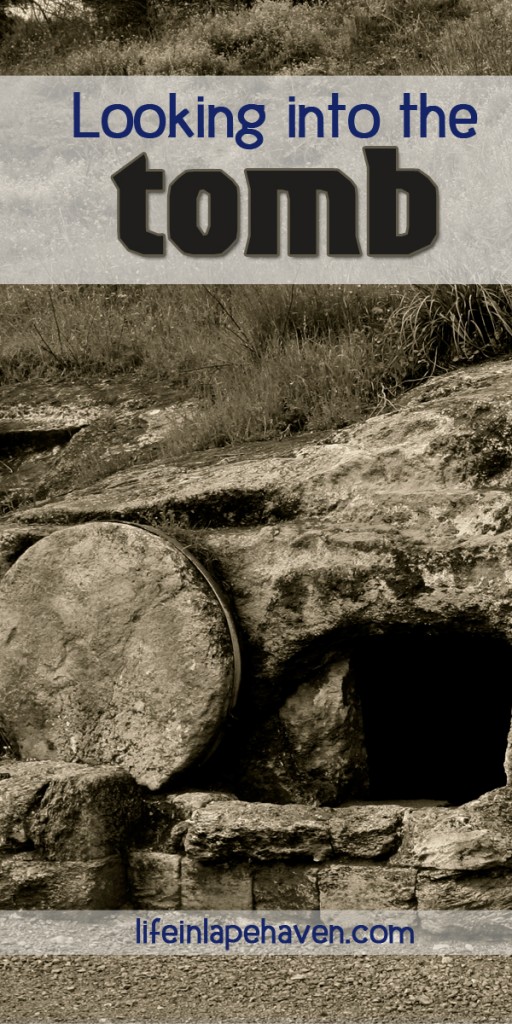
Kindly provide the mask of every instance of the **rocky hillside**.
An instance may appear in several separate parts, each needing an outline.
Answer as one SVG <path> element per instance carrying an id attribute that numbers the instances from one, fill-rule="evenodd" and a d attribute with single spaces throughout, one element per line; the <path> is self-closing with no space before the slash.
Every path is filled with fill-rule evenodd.
<path id="1" fill-rule="evenodd" d="M 103 411 L 96 405 L 52 409 L 36 402 L 29 418 L 16 402 L 16 388 L 11 388 L 3 421 L 4 441 L 18 435 L 16 471 L 3 477 L 7 505 L 9 478 L 41 470 L 43 500 L 3 515 L 1 528 L 1 562 L 4 572 L 34 540 L 63 526 L 101 519 L 152 525 L 180 538 L 210 569 L 230 596 L 243 648 L 244 674 L 237 708 L 215 762 L 219 785 L 230 781 L 234 763 L 239 795 L 250 799 L 336 801 L 365 789 L 365 775 L 360 704 L 349 667 L 351 655 L 371 638 L 397 633 L 399 644 L 425 643 L 425 636 L 453 634 L 491 645 L 487 658 L 509 651 L 511 594 L 512 362 L 506 360 L 459 371 L 429 381 L 398 402 L 394 411 L 329 435 L 205 452 L 174 463 L 158 461 L 121 469 L 92 486 L 66 488 L 66 465 L 85 456 L 90 443 L 94 457 L 108 459 L 110 447 L 119 445 L 115 405 Z M 154 403 L 132 419 L 126 445 L 146 443 L 176 413 L 172 406 Z M 38 437 L 26 459 L 22 458 L 27 431 Z M 45 434 L 50 435 L 52 447 L 41 453 Z M 120 405 L 119 423 L 126 422 L 126 408 Z M 26 435 L 16 423 L 21 414 Z M 57 495 L 60 471 L 62 493 Z"/>

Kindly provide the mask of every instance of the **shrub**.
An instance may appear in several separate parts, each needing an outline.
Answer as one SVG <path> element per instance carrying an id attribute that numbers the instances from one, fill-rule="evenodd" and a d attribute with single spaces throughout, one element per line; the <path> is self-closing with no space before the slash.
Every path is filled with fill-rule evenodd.
<path id="1" fill-rule="evenodd" d="M 404 293 L 400 302 L 389 318 L 388 329 L 397 341 L 397 347 L 403 354 L 415 379 L 423 378 L 441 370 L 499 355 L 509 349 L 512 336 L 512 288 L 503 286 L 455 285 L 417 287 Z"/>
<path id="2" fill-rule="evenodd" d="M 160 379 L 174 385 L 176 397 L 195 397 L 198 402 L 194 416 L 175 429 L 165 448 L 169 456 L 197 449 L 259 439 L 285 436 L 307 430 L 329 430 L 387 409 L 401 392 L 437 372 L 510 352 L 512 332 L 512 288 L 499 286 L 453 286 L 430 287 L 254 286 L 149 286 L 5 287 L 0 290 L 0 382 L 8 383 L 23 379 L 70 380 L 137 374 L 143 392 L 145 379 Z"/>
<path id="3" fill-rule="evenodd" d="M 463 73 L 509 73 L 511 8 L 502 0 L 306 0 L 300 4 L 289 0 L 256 0 L 251 4 L 229 0 L 172 0 L 89 0 L 101 17 L 91 18 L 71 0 L 59 0 L 56 16 L 33 19 L 11 17 L 12 29 L 0 41 L 0 72 L 7 74 L 288 74 Z M 26 8 L 31 0 L 20 0 Z"/>

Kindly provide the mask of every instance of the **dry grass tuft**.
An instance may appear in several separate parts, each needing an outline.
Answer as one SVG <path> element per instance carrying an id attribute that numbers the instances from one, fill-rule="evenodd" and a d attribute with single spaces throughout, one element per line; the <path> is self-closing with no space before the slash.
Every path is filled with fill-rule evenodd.
<path id="1" fill-rule="evenodd" d="M 146 380 L 162 380 L 175 386 L 176 397 L 195 397 L 198 401 L 198 413 L 174 432 L 166 447 L 169 455 L 252 440 L 281 437 L 308 430 L 329 430 L 390 408 L 397 395 L 432 374 L 510 352 L 512 331 L 512 287 L 470 285 L 429 287 L 255 286 L 153 286 L 3 287 L 0 291 L 0 383 L 35 379 L 54 380 L 137 375 L 142 391 Z"/>

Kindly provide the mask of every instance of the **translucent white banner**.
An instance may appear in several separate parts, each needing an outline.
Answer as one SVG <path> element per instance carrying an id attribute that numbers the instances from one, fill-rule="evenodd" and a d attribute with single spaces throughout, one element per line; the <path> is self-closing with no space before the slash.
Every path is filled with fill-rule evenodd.
<path id="1" fill-rule="evenodd" d="M 242 911 L 132 911 L 109 912 L 91 911 L 12 911 L 0 913 L 0 956 L 89 955 L 280 955 L 510 955 L 512 951 L 512 911 L 397 911 L 386 910 L 305 912 L 291 911 L 246 912 Z"/>
<path id="2" fill-rule="evenodd" d="M 512 282 L 512 148 L 509 143 L 512 114 L 512 77 L 82 77 L 0 77 L 0 282 L 7 283 L 417 283 Z"/>

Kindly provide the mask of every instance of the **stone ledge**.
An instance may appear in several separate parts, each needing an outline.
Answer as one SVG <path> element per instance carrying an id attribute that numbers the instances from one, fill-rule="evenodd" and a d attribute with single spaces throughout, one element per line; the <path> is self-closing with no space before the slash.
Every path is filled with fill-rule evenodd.
<path id="1" fill-rule="evenodd" d="M 283 805 L 223 801 L 200 807 L 192 816 L 184 841 L 185 853 L 204 861 L 221 861 L 232 858 L 246 858 L 256 861 L 266 861 L 278 858 L 302 858 L 320 862 L 333 855 L 341 857 L 372 859 L 385 857 L 396 850 L 400 841 L 403 809 L 395 806 L 369 805 L 348 805 L 337 808 L 313 808 L 307 805 Z"/>
<path id="2" fill-rule="evenodd" d="M 128 872 L 120 855 L 84 862 L 50 862 L 33 853 L 26 852 L 0 857 L 0 909 L 72 909 L 203 910 L 319 910 L 452 909 L 512 910 L 512 871 L 443 874 L 439 872 L 377 864 L 325 862 L 318 866 L 308 863 L 277 860 L 259 864 L 245 860 L 234 863 L 205 863 L 191 857 L 138 848 L 128 852 Z"/>
<path id="3" fill-rule="evenodd" d="M 334 855 L 353 858 L 357 857 L 373 859 L 388 856 L 396 850 L 400 842 L 404 808 L 393 805 L 364 804 L 366 805 L 348 806 L 333 809 L 330 817 L 329 828 Z"/>
<path id="4" fill-rule="evenodd" d="M 153 794 L 144 800 L 140 830 L 140 846 L 165 853 L 176 853 L 183 852 L 183 841 L 195 813 L 212 802 L 236 801 L 236 797 L 228 793 L 193 791 L 176 794 Z"/>
<path id="5" fill-rule="evenodd" d="M 322 809 L 316 809 L 303 805 L 284 806 L 258 803 L 225 803 L 221 802 L 203 807 L 194 814 L 184 842 L 184 847 L 187 854 L 201 861 L 225 861 L 232 858 L 266 861 L 278 858 L 303 858 L 319 861 L 325 860 L 332 851 L 329 828 L 330 811 Z"/>
<path id="6" fill-rule="evenodd" d="M 131 837 L 131 832 L 141 813 L 140 791 L 127 772 L 114 766 L 93 766 L 55 762 L 3 761 L 0 782 L 0 852 L 20 852 L 33 849 L 50 861 L 91 861 L 110 856 L 122 850 Z"/>
<path id="7" fill-rule="evenodd" d="M 493 791 L 474 801 L 456 808 L 429 808 L 406 812 L 404 820 L 404 836 L 402 846 L 392 861 L 396 865 L 406 865 L 447 872 L 466 871 L 483 871 L 512 865 L 512 788 L 507 786 Z"/>

